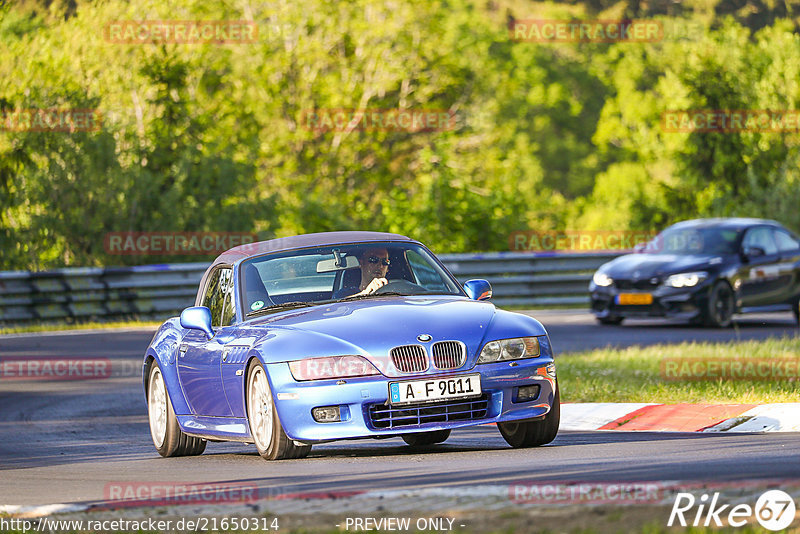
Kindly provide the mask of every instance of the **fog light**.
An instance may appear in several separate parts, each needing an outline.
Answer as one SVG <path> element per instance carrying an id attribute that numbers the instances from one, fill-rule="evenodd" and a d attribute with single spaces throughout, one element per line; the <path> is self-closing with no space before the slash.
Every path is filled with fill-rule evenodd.
<path id="1" fill-rule="evenodd" d="M 339 406 L 328 406 L 326 407 L 317 407 L 312 410 L 312 415 L 317 422 L 325 423 L 330 422 L 337 422 L 341 421 L 341 418 Z"/>
<path id="2" fill-rule="evenodd" d="M 548 377 L 555 378 L 556 376 L 556 368 L 554 363 L 553 363 L 546 365 L 546 373 Z"/>
<path id="3" fill-rule="evenodd" d="M 534 400 L 539 396 L 540 386 L 538 385 L 531 385 L 529 386 L 524 386 L 517 388 L 517 393 L 515 402 L 525 402 L 529 401 Z"/>

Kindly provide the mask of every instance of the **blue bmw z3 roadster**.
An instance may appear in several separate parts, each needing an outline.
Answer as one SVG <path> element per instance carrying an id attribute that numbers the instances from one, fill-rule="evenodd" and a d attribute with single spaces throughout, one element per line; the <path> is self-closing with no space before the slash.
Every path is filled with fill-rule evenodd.
<path id="1" fill-rule="evenodd" d="M 208 440 L 253 443 L 262 457 L 271 460 L 305 457 L 313 444 L 343 439 L 401 437 L 409 446 L 427 446 L 446 441 L 452 429 L 494 423 L 511 447 L 530 447 L 550 443 L 559 427 L 560 404 L 553 353 L 546 330 L 537 320 L 525 315 L 497 309 L 490 301 L 492 289 L 486 280 L 470 280 L 461 285 L 422 243 L 396 234 L 369 232 L 333 232 L 295 236 L 239 246 L 220 255 L 203 274 L 194 306 L 163 323 L 152 340 L 144 356 L 143 377 L 151 435 L 157 451 L 164 457 L 202 454 Z"/>

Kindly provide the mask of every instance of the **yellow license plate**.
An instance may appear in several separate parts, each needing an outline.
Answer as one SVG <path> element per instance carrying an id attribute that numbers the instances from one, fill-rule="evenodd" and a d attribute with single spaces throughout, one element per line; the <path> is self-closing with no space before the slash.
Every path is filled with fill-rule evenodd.
<path id="1" fill-rule="evenodd" d="M 620 293 L 618 296 L 618 304 L 623 305 L 648 305 L 652 304 L 653 300 L 652 294 L 648 293 Z"/>

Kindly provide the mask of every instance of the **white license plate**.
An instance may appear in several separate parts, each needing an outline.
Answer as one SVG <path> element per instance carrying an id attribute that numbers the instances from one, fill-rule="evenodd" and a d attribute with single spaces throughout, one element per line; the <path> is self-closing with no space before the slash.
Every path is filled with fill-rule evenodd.
<path id="1" fill-rule="evenodd" d="M 389 396 L 391 404 L 403 404 L 425 402 L 446 399 L 452 399 L 479 396 L 481 393 L 480 374 L 474 374 L 443 378 L 389 383 Z"/>

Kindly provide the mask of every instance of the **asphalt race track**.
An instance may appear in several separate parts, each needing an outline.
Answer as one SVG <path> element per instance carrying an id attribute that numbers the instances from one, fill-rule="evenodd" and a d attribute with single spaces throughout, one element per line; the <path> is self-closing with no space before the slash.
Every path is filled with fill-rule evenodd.
<path id="1" fill-rule="evenodd" d="M 201 457 L 165 459 L 158 457 L 150 439 L 139 371 L 143 352 L 152 335 L 151 329 L 126 331 L 28 335 L 0 337 L 0 357 L 110 358 L 113 372 L 111 378 L 74 381 L 0 380 L 0 505 L 103 502 L 108 483 L 136 481 L 169 482 L 241 482 L 255 484 L 263 494 L 457 486 L 481 484 L 510 484 L 516 481 L 725 481 L 800 478 L 800 434 L 714 434 L 591 432 L 562 432 L 552 445 L 540 449 L 512 450 L 492 425 L 454 432 L 448 441 L 423 453 L 411 452 L 400 439 L 339 442 L 314 447 L 309 459 L 266 463 L 250 445 L 211 442 Z M 758 339 L 798 334 L 790 313 L 742 319 L 736 329 L 711 330 L 657 321 L 630 321 L 619 327 L 599 326 L 584 312 L 531 312 L 547 326 L 558 353 L 611 345 L 621 346 L 690 340 Z"/>
<path id="2" fill-rule="evenodd" d="M 547 329 L 557 355 L 562 353 L 589 350 L 608 346 L 623 347 L 638 345 L 672 344 L 682 342 L 722 342 L 734 340 L 760 340 L 785 336 L 795 337 L 800 331 L 791 312 L 781 313 L 742 315 L 735 316 L 733 327 L 726 329 L 717 329 L 689 325 L 683 322 L 660 319 L 627 319 L 619 326 L 598 324 L 590 314 L 579 310 L 570 310 L 549 311 L 524 312 L 541 321 Z"/>

